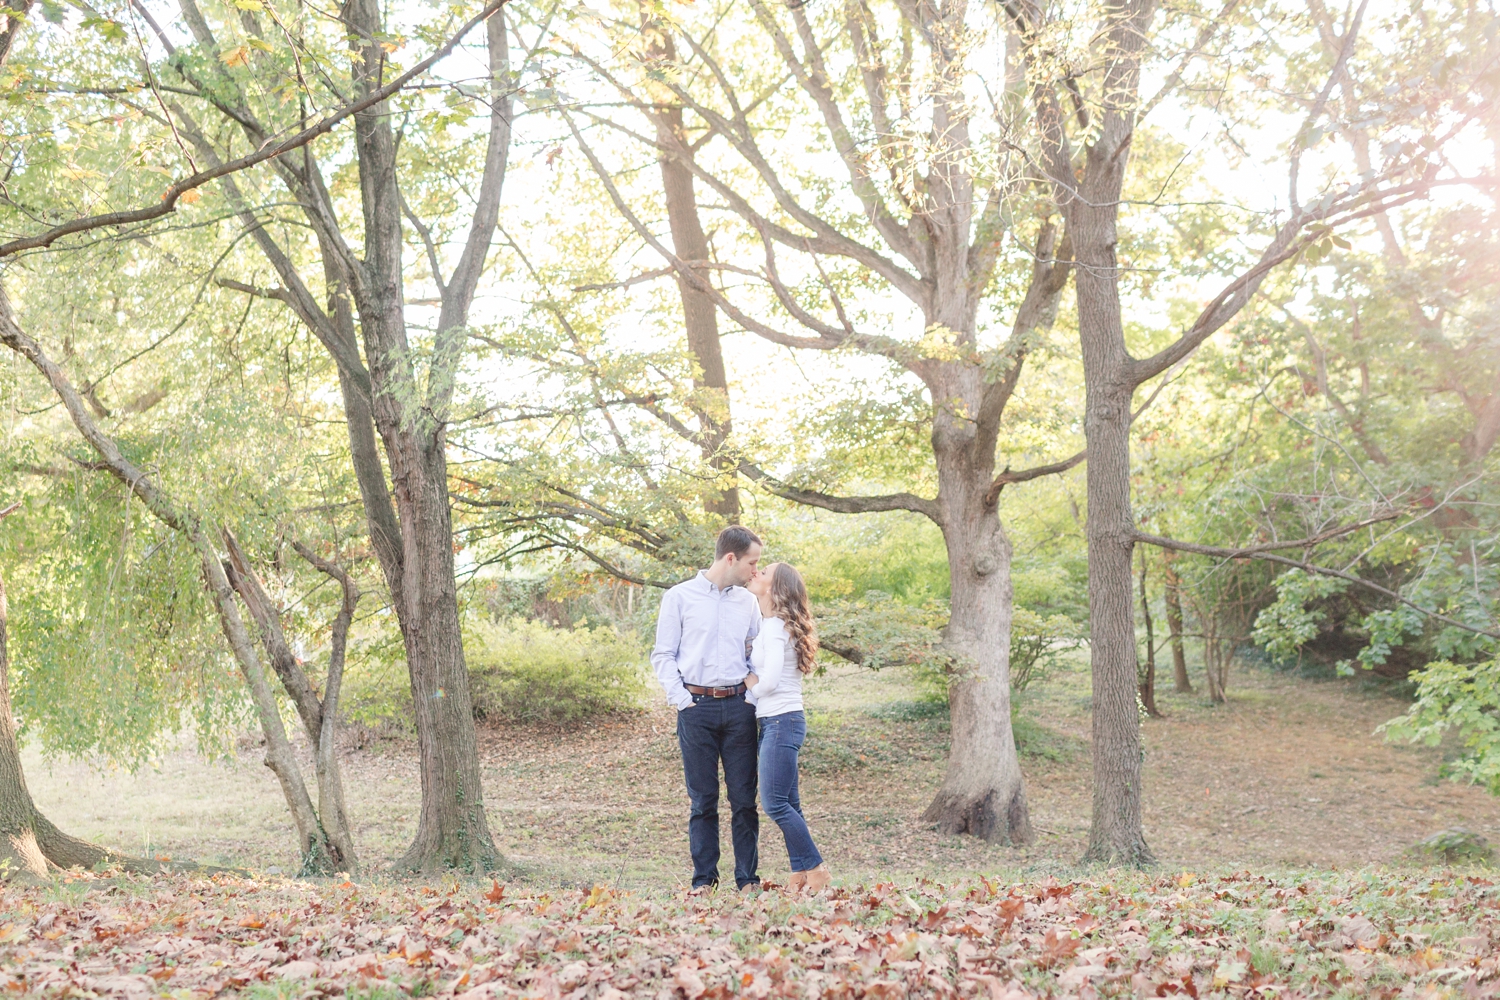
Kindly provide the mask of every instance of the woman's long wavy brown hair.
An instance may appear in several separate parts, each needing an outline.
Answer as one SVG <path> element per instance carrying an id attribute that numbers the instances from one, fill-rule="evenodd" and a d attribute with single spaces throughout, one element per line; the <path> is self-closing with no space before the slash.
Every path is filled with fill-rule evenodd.
<path id="1" fill-rule="evenodd" d="M 815 623 L 810 611 L 806 587 L 800 573 L 786 562 L 776 563 L 772 573 L 770 599 L 774 614 L 783 621 L 796 653 L 798 669 L 805 674 L 812 673 L 817 667 L 818 640 Z"/>

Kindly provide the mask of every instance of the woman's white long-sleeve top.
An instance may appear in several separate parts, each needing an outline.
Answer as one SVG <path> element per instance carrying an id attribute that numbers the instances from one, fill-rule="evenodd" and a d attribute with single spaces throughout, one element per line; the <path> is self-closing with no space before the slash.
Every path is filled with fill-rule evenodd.
<path id="1" fill-rule="evenodd" d="M 762 618 L 759 633 L 754 640 L 751 652 L 752 668 L 760 680 L 753 691 L 757 717 L 763 718 L 803 710 L 802 689 L 802 673 L 797 667 L 796 651 L 790 640 L 783 621 L 775 617 Z"/>

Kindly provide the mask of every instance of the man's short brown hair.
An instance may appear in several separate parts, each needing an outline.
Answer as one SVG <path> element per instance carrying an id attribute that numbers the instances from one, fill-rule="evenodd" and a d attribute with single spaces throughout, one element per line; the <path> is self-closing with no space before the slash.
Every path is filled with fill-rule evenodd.
<path id="1" fill-rule="evenodd" d="M 738 558 L 743 557 L 752 545 L 762 544 L 761 540 L 753 531 L 740 525 L 732 525 L 722 530 L 717 536 L 715 554 L 716 560 L 732 553 Z"/>

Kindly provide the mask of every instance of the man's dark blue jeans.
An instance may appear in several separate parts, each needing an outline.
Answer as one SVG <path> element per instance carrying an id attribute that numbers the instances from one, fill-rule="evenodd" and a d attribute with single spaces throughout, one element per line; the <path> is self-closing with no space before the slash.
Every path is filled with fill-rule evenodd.
<path id="1" fill-rule="evenodd" d="M 735 859 L 735 880 L 738 888 L 758 884 L 757 731 L 755 711 L 742 694 L 726 698 L 695 694 L 693 705 L 678 712 L 677 729 L 691 809 L 689 824 L 690 849 L 694 866 L 693 887 L 708 886 L 719 882 L 719 767 L 721 760 L 731 809 L 731 834 Z"/>

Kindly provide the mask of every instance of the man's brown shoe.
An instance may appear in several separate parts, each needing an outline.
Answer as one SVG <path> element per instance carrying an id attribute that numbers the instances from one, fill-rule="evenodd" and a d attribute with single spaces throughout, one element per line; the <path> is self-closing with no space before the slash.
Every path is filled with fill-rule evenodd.
<path id="1" fill-rule="evenodd" d="M 803 889 L 807 880 L 808 872 L 792 872 L 789 877 L 785 887 L 785 892 L 794 895 L 800 893 Z"/>

